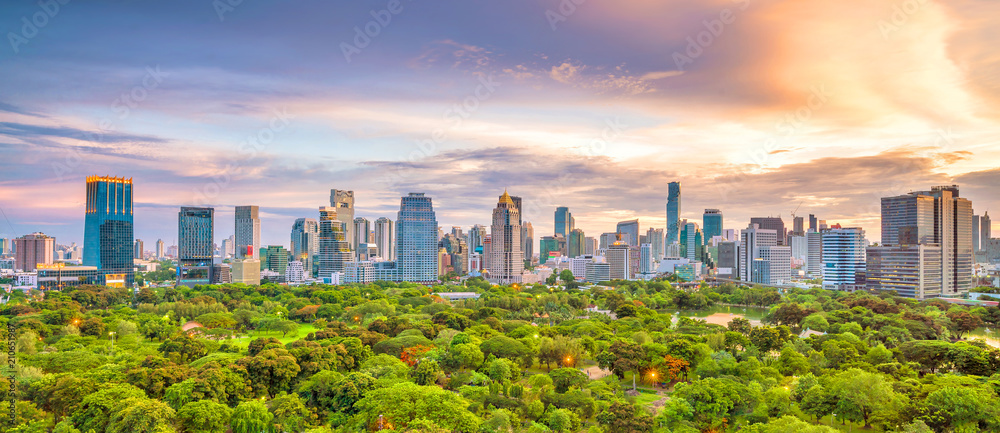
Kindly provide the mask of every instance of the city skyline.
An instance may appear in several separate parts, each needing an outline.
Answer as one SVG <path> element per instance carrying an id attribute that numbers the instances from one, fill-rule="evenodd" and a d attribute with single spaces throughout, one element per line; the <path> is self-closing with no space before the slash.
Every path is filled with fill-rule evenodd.
<path id="1" fill-rule="evenodd" d="M 184 205 L 216 208 L 218 242 L 231 233 L 227 219 L 237 204 L 261 206 L 262 245 L 288 245 L 288 230 L 296 218 L 313 217 L 333 188 L 356 192 L 356 217 L 393 217 L 400 197 L 417 190 L 433 197 L 442 227 L 488 224 L 493 192 L 507 188 L 523 198 L 523 221 L 532 223 L 538 238 L 552 232 L 552 209 L 569 206 L 584 233 L 608 233 L 618 221 L 640 219 L 640 226 L 662 228 L 668 181 L 684 184 L 682 218 L 698 221 L 701 209 L 721 208 L 730 228 L 740 229 L 750 217 L 781 215 L 790 228 L 792 210 L 864 230 L 871 239 L 879 238 L 878 200 L 935 185 L 959 184 L 979 215 L 1000 207 L 1000 198 L 990 190 L 1000 183 L 999 92 L 988 79 L 998 71 L 986 43 L 995 31 L 982 17 L 1000 13 L 996 3 L 926 2 L 897 22 L 892 4 L 850 1 L 827 5 L 800 5 L 795 2 L 588 2 L 564 16 L 554 3 L 513 1 L 498 5 L 447 1 L 430 4 L 407 3 L 369 42 L 357 44 L 355 28 L 364 28 L 386 4 L 242 4 L 222 13 L 204 2 L 142 3 L 95 3 L 82 10 L 64 6 L 34 36 L 0 48 L 0 145 L 7 155 L 0 204 L 9 221 L 0 222 L 0 237 L 13 238 L 40 230 L 63 243 L 83 243 L 83 178 L 96 173 L 135 179 L 135 238 L 176 244 L 176 211 Z M 4 4 L 0 27 L 17 36 L 40 6 L 30 3 Z M 831 24 L 821 29 L 805 27 L 814 14 L 822 14 Z M 184 22 L 185 34 L 163 39 L 162 35 Z M 777 17 L 791 25 L 778 33 L 769 23 Z M 853 29 L 850 42 L 836 36 L 844 28 Z M 511 37 L 508 28 L 520 28 L 528 37 Z"/>

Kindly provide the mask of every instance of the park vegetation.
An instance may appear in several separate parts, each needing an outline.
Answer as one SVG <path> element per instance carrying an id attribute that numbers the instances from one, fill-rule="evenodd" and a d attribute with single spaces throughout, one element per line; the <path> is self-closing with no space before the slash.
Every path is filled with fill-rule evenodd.
<path id="1" fill-rule="evenodd" d="M 1 309 L 4 351 L 16 354 L 16 367 L 0 377 L 0 432 L 115 433 L 161 433 L 358 432 L 383 430 L 420 433 L 527 432 L 674 432 L 822 433 L 855 430 L 920 433 L 1000 431 L 1000 350 L 969 335 L 1000 324 L 1000 308 L 958 306 L 938 300 L 919 302 L 886 294 L 830 292 L 819 289 L 780 292 L 772 288 L 729 285 L 679 288 L 669 281 L 635 282 L 617 281 L 587 287 L 567 277 L 546 285 L 494 286 L 479 278 L 463 281 L 464 287 L 383 283 L 339 286 L 227 285 L 131 290 L 85 285 L 39 296 L 14 295 Z M 724 326 L 697 319 L 708 311 L 757 312 L 761 321 L 734 316 Z M 480 298 L 449 303 L 436 292 L 475 291 Z M 16 380 L 16 394 L 10 395 L 10 380 Z"/>

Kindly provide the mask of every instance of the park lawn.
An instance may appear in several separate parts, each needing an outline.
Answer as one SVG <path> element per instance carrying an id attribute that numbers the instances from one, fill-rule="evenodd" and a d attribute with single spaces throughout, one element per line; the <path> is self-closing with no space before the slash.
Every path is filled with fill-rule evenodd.
<path id="1" fill-rule="evenodd" d="M 259 338 L 273 337 L 277 339 L 283 344 L 287 344 L 304 338 L 310 333 L 318 331 L 312 324 L 300 324 L 296 334 L 289 333 L 286 337 L 279 331 L 253 331 L 247 335 L 242 336 L 227 340 L 222 340 L 241 348 L 247 348 L 252 340 Z"/>

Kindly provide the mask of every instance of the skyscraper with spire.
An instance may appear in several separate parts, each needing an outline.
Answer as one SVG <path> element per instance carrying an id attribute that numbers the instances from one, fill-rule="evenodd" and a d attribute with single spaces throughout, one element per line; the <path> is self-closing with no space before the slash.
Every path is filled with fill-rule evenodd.
<path id="1" fill-rule="evenodd" d="M 509 194 L 505 190 L 493 212 L 493 217 L 491 229 L 491 242 L 489 266 L 489 281 L 495 284 L 512 284 L 521 282 L 524 265 L 524 256 L 522 251 L 520 217 L 519 210 Z"/>

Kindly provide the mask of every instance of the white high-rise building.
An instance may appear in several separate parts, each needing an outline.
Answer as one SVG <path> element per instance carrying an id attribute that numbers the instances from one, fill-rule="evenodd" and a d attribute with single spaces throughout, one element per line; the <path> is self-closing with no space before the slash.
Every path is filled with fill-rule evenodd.
<path id="1" fill-rule="evenodd" d="M 305 272 L 303 264 L 301 261 L 292 261 L 287 264 L 285 275 L 286 281 L 290 283 L 302 283 L 305 279 Z"/>
<path id="2" fill-rule="evenodd" d="M 162 259 L 166 257 L 165 248 L 165 244 L 163 240 L 162 239 L 158 239 L 156 243 L 155 250 L 155 255 L 157 259 Z"/>
<path id="3" fill-rule="evenodd" d="M 521 282 L 524 265 L 524 258 L 522 250 L 520 216 L 517 207 L 509 194 L 505 191 L 499 199 L 497 206 L 493 212 L 493 222 L 490 235 L 491 243 L 489 265 L 489 281 L 495 284 L 512 284 Z"/>
<path id="4" fill-rule="evenodd" d="M 391 261 L 395 260 L 395 223 L 387 217 L 380 217 L 375 221 L 374 228 L 374 242 L 377 246 L 379 256 L 386 261 Z"/>
<path id="5" fill-rule="evenodd" d="M 353 222 L 354 228 L 352 235 L 352 249 L 357 252 L 359 245 L 364 244 L 372 243 L 370 238 L 371 232 L 371 223 L 368 219 L 361 217 L 356 217 Z"/>
<path id="6" fill-rule="evenodd" d="M 606 251 L 605 255 L 607 262 L 610 266 L 610 278 L 613 280 L 629 280 L 633 278 L 631 271 L 631 263 L 630 248 L 624 241 L 618 240 L 611 244 Z"/>
<path id="7" fill-rule="evenodd" d="M 777 229 L 761 229 L 758 224 L 750 224 L 741 233 L 741 240 L 739 248 L 739 266 L 740 280 L 755 283 L 775 285 L 788 283 L 791 279 L 791 248 L 786 246 L 777 247 L 778 237 Z"/>
<path id="8" fill-rule="evenodd" d="M 818 278 L 822 276 L 823 236 L 821 232 L 810 231 L 806 233 L 807 252 L 806 261 L 806 272 L 809 277 L 814 278 Z"/>
<path id="9" fill-rule="evenodd" d="M 259 251 L 261 240 L 261 222 L 259 216 L 259 206 L 237 206 L 235 210 L 235 230 L 236 258 L 248 258 L 259 259 Z"/>
<path id="10" fill-rule="evenodd" d="M 866 266 L 865 250 L 867 246 L 864 236 L 864 230 L 860 228 L 835 228 L 822 233 L 822 272 L 824 289 L 853 291 L 864 287 L 864 280 L 862 276 Z"/>

